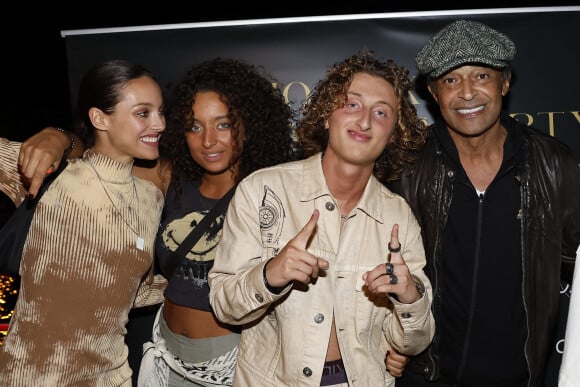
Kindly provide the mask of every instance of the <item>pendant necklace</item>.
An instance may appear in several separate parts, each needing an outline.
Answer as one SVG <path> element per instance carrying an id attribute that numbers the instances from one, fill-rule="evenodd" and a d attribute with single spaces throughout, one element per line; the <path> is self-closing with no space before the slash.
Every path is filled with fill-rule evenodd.
<path id="1" fill-rule="evenodd" d="M 92 158 L 88 157 L 88 161 L 90 165 L 95 173 L 108 199 L 122 220 L 137 237 L 136 241 L 136 245 L 137 249 L 143 251 L 145 246 L 144 240 L 139 234 L 125 218 L 119 209 L 115 204 L 113 200 L 106 187 L 105 183 L 103 179 L 93 164 L 91 159 Z M 137 229 L 141 228 L 140 227 L 139 216 L 139 201 L 135 183 L 133 175 L 132 178 L 134 197 L 137 201 Z"/>

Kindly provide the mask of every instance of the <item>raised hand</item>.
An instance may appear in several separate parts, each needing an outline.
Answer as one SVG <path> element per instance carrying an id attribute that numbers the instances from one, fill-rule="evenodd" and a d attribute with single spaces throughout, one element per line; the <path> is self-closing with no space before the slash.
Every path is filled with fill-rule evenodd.
<path id="1" fill-rule="evenodd" d="M 307 284 L 318 277 L 320 270 L 324 270 L 328 268 L 328 261 L 317 257 L 311 254 L 306 250 L 310 240 L 315 232 L 319 215 L 319 211 L 315 210 L 307 223 L 298 233 L 295 237 L 286 244 L 279 254 L 269 261 L 266 268 L 266 276 L 268 284 L 273 287 L 283 287 L 292 281 L 298 281 Z"/>
<path id="2" fill-rule="evenodd" d="M 396 296 L 399 302 L 409 304 L 418 300 L 421 296 L 406 264 L 401 254 L 401 246 L 398 237 L 398 224 L 394 224 L 391 234 L 391 239 L 388 246 L 389 253 L 384 264 L 379 264 L 371 271 L 367 272 L 362 276 L 369 291 L 376 293 L 388 293 Z"/>

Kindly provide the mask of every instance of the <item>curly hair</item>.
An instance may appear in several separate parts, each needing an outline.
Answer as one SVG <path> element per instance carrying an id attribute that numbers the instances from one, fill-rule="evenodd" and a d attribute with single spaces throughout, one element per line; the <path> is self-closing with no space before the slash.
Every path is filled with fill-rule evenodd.
<path id="1" fill-rule="evenodd" d="M 372 76 L 381 77 L 392 85 L 398 99 L 397 118 L 393 135 L 393 141 L 388 145 L 375 162 L 373 173 L 378 180 L 384 183 L 398 179 L 403 172 L 411 171 L 418 152 L 425 142 L 427 134 L 425 123 L 419 119 L 415 108 L 409 100 L 412 83 L 409 77 L 409 72 L 404 66 L 399 66 L 392 60 L 384 60 L 375 58 L 373 50 L 362 50 L 357 54 L 353 55 L 340 62 L 336 63 L 327 70 L 326 77 L 318 82 L 313 90 L 304 103 L 301 110 L 302 116 L 297 126 L 297 133 L 303 153 L 307 157 L 325 150 L 328 144 L 328 131 L 324 128 L 324 123 L 334 111 L 344 106 L 347 100 L 347 91 L 356 73 L 366 73 Z"/>
<path id="2" fill-rule="evenodd" d="M 234 147 L 235 160 L 231 166 L 235 172 L 234 178 L 236 183 L 255 170 L 280 163 L 296 159 L 296 143 L 293 136 L 293 123 L 295 119 L 295 113 L 286 101 L 280 90 L 274 87 L 276 80 L 260 66 L 256 66 L 237 59 L 217 57 L 192 66 L 182 81 L 174 86 L 166 110 L 167 125 L 160 141 L 160 156 L 171 163 L 172 177 L 180 177 L 175 179 L 177 192 L 180 196 L 179 179 L 199 180 L 205 171 L 191 158 L 185 138 L 186 131 L 190 128 L 194 118 L 192 108 L 197 93 L 211 91 L 217 93 L 228 108 L 228 117 L 232 123 L 232 132 Z M 244 127 L 244 141 L 240 144 L 240 127 Z"/>

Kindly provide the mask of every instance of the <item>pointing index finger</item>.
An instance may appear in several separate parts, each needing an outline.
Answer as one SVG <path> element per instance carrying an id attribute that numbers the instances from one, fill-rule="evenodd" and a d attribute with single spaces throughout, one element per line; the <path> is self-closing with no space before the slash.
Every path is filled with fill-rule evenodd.
<path id="1" fill-rule="evenodd" d="M 294 238 L 294 241 L 298 242 L 301 247 L 305 249 L 310 239 L 313 234 L 316 227 L 319 216 L 319 211 L 315 209 L 306 225 L 302 228 Z"/>

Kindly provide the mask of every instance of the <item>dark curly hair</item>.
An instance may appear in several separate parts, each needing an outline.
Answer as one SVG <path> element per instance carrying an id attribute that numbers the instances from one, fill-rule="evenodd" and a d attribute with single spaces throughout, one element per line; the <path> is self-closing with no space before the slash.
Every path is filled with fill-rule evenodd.
<path id="1" fill-rule="evenodd" d="M 295 119 L 295 113 L 285 100 L 280 89 L 274 87 L 276 80 L 260 66 L 256 66 L 237 59 L 218 57 L 195 65 L 188 71 L 186 77 L 172 88 L 166 110 L 167 127 L 160 140 L 160 154 L 163 159 L 170 162 L 174 179 L 178 196 L 181 191 L 178 183 L 180 179 L 199 180 L 205 171 L 191 158 L 185 139 L 185 133 L 190 128 L 194 118 L 192 108 L 197 92 L 213 91 L 220 95 L 223 102 L 229 109 L 228 116 L 232 123 L 232 133 L 238 166 L 234 178 L 238 182 L 252 172 L 261 168 L 296 159 L 296 144 L 293 134 L 292 124 Z M 240 143 L 239 133 L 242 123 L 244 128 L 244 144 Z"/>
<path id="2" fill-rule="evenodd" d="M 362 50 L 357 54 L 353 55 L 341 62 L 336 63 L 327 70 L 326 77 L 318 82 L 302 107 L 302 117 L 297 126 L 297 133 L 305 158 L 325 150 L 328 143 L 328 131 L 324 128 L 324 123 L 334 111 L 342 107 L 347 102 L 347 91 L 356 73 L 364 73 L 383 78 L 392 85 L 398 99 L 397 120 L 393 137 L 393 142 L 388 145 L 375 162 L 373 173 L 378 180 L 384 183 L 398 179 L 403 172 L 411 170 L 418 152 L 422 147 L 427 135 L 425 123 L 419 119 L 415 108 L 409 100 L 412 83 L 409 77 L 409 72 L 405 67 L 399 66 L 392 60 L 383 60 L 375 58 L 373 50 Z"/>

